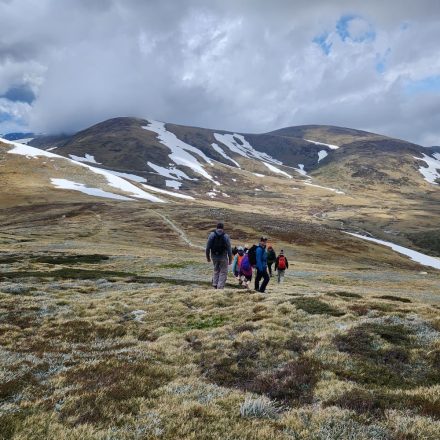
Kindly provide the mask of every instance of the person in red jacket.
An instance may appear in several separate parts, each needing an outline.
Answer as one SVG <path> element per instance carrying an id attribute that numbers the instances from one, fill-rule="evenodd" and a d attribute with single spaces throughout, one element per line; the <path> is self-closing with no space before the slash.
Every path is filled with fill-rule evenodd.
<path id="1" fill-rule="evenodd" d="M 284 254 L 284 250 L 280 250 L 280 252 L 276 260 L 275 265 L 275 270 L 278 274 L 277 278 L 279 283 L 284 280 L 285 270 L 288 269 L 288 261 Z"/>

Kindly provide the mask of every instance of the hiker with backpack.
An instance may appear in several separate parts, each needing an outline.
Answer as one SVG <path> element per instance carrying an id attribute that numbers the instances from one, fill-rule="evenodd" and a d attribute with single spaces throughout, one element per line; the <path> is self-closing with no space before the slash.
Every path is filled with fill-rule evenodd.
<path id="1" fill-rule="evenodd" d="M 268 283 L 269 283 L 270 279 L 267 268 L 267 249 L 266 251 L 267 237 L 261 237 L 259 245 L 255 248 L 255 257 L 257 272 L 255 282 L 255 290 L 264 293 Z M 260 280 L 263 279 L 263 282 L 260 287 Z"/>
<path id="2" fill-rule="evenodd" d="M 241 246 L 236 247 L 237 251 L 237 252 L 233 259 L 232 267 L 232 271 L 234 275 L 238 280 L 239 278 L 240 270 L 240 266 L 245 253 L 244 250 L 245 249 Z"/>
<path id="3" fill-rule="evenodd" d="M 249 290 L 250 290 L 250 283 L 252 279 L 253 269 L 249 258 L 249 254 L 247 250 L 246 250 L 240 263 L 239 274 L 239 283 L 245 287 Z"/>
<path id="4" fill-rule="evenodd" d="M 267 261 L 268 269 L 270 277 L 272 277 L 273 276 L 272 271 L 272 266 L 276 261 L 277 257 L 275 252 L 272 246 L 270 245 L 268 246 L 267 255 Z"/>
<path id="5" fill-rule="evenodd" d="M 232 250 L 229 236 L 224 231 L 224 225 L 221 222 L 217 224 L 216 230 L 210 233 L 205 250 L 207 261 L 213 263 L 213 271 L 212 284 L 215 289 L 223 289 L 226 282 L 228 271 L 228 265 L 232 263 Z"/>
<path id="6" fill-rule="evenodd" d="M 282 280 L 284 280 L 285 270 L 288 269 L 288 261 L 286 257 L 284 255 L 284 251 L 280 249 L 280 253 L 276 260 L 275 265 L 275 271 L 277 271 L 278 275 L 278 283 L 281 283 Z"/>

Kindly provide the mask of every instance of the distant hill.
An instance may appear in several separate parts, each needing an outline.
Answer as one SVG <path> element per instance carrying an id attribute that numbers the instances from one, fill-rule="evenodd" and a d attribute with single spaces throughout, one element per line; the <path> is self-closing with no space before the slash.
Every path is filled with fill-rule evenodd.
<path id="1" fill-rule="evenodd" d="M 107 120 L 70 136 L 37 137 L 29 143 L 39 148 L 54 149 L 56 153 L 68 157 L 93 157 L 96 165 L 119 172 L 135 174 L 149 179 L 155 184 L 165 187 L 167 179 L 181 180 L 188 187 L 194 187 L 196 179 L 206 179 L 209 169 L 216 163 L 249 170 L 260 174 L 307 173 L 341 187 L 389 185 L 400 188 L 407 185 L 422 184 L 423 176 L 418 170 L 426 164 L 416 159 L 426 153 L 433 159 L 433 150 L 401 140 L 350 128 L 316 125 L 308 125 L 284 128 L 263 134 L 232 133 L 228 131 L 178 125 L 137 118 L 120 117 Z M 212 176 L 207 180 L 216 180 Z"/>
<path id="2" fill-rule="evenodd" d="M 1 135 L 0 136 L 1 137 L 8 140 L 12 141 L 16 141 L 16 140 L 34 137 L 34 133 L 30 132 L 12 132 L 14 133 L 9 133 Z"/>
<path id="3" fill-rule="evenodd" d="M 128 201 L 151 201 L 159 198 L 171 203 L 218 203 L 258 212 L 272 210 L 282 212 L 285 218 L 298 218 L 334 228 L 361 232 L 365 231 L 385 240 L 391 238 L 396 242 L 408 246 L 412 244 L 433 253 L 440 254 L 438 243 L 440 208 L 440 157 L 436 148 L 427 148 L 405 141 L 349 128 L 314 125 L 284 128 L 270 133 L 250 134 L 164 123 L 148 119 L 121 117 L 101 122 L 72 135 L 40 136 L 19 140 L 46 151 L 15 156 L 5 150 L 1 153 L 2 169 L 3 204 L 32 203 L 43 201 L 110 199 Z M 57 156 L 45 156 L 46 152 Z"/>

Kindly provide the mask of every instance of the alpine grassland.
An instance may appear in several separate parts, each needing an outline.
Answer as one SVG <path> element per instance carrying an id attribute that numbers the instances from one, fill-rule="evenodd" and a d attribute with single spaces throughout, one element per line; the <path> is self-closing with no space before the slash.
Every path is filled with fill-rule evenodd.
<path id="1" fill-rule="evenodd" d="M 246 215 L 223 206 L 161 208 L 160 213 L 178 228 L 173 230 L 155 210 L 147 209 L 123 212 L 120 204 L 96 204 L 64 217 L 59 212 L 73 207 L 59 206 L 23 214 L 19 223 L 12 224 L 4 211 L 0 263 L 0 439 L 33 439 L 134 439 L 270 439 L 291 440 L 306 439 L 437 440 L 440 432 L 440 305 L 439 272 L 425 269 L 384 248 L 374 248 L 343 235 L 316 228 L 314 235 L 288 225 L 277 235 L 275 225 L 283 225 L 279 220 L 255 215 L 253 225 Z M 290 264 L 283 284 L 271 279 L 266 295 L 240 288 L 230 273 L 225 290 L 215 290 L 210 287 L 211 265 L 206 262 L 202 245 L 216 218 L 223 218 L 235 244 L 254 243 L 267 223 L 275 249 L 284 249 Z M 331 248 L 328 237 L 337 237 L 339 250 Z M 185 241 L 176 230 L 185 234 Z"/>

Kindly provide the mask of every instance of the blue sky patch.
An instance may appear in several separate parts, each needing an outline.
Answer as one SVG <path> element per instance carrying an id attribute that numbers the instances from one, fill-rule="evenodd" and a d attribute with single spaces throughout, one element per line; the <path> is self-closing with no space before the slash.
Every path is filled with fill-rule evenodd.
<path id="1" fill-rule="evenodd" d="M 408 81 L 404 86 L 404 90 L 407 95 L 413 95 L 421 93 L 425 93 L 440 92 L 440 75 L 435 75 L 433 76 L 427 77 L 420 80 L 414 81 Z"/>
<path id="2" fill-rule="evenodd" d="M 0 111 L 0 123 L 5 122 L 9 122 L 13 120 L 12 116 L 9 113 L 3 112 Z"/>
<path id="3" fill-rule="evenodd" d="M 11 101 L 16 102 L 24 102 L 30 104 L 35 100 L 35 95 L 33 91 L 26 85 L 19 86 L 14 86 L 8 89 L 8 90 L 4 95 L 0 96 L 0 98 L 5 98 Z"/>
<path id="4" fill-rule="evenodd" d="M 348 39 L 358 43 L 365 42 L 373 41 L 376 37 L 376 33 L 370 23 L 369 23 L 364 19 L 360 16 L 356 15 L 342 15 L 336 24 L 336 30 L 342 41 L 346 41 Z M 363 20 L 368 26 L 367 30 L 359 35 L 351 35 L 349 28 L 350 22 L 354 20 Z"/>
<path id="5" fill-rule="evenodd" d="M 376 70 L 379 74 L 383 74 L 386 71 L 387 63 L 391 50 L 389 47 L 386 52 L 382 55 L 378 53 L 377 55 L 376 53 L 376 67 L 375 65 Z"/>
<path id="6" fill-rule="evenodd" d="M 331 51 L 332 43 L 327 41 L 329 34 L 328 32 L 327 32 L 320 35 L 316 36 L 313 40 L 314 43 L 318 44 L 321 48 L 325 55 L 329 55 L 330 51 Z"/>

